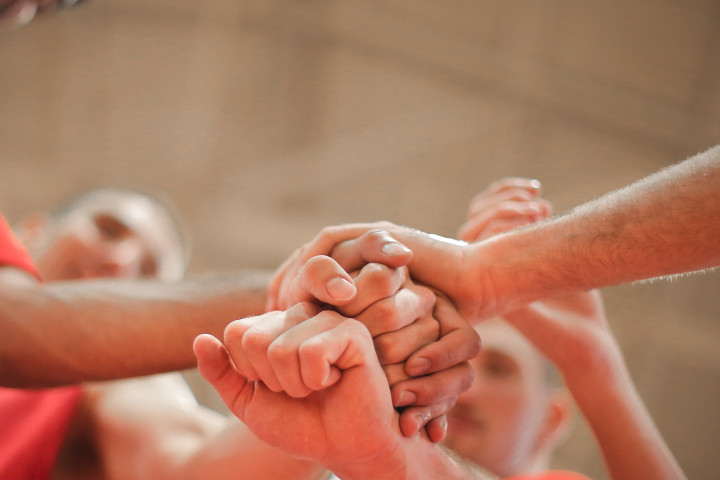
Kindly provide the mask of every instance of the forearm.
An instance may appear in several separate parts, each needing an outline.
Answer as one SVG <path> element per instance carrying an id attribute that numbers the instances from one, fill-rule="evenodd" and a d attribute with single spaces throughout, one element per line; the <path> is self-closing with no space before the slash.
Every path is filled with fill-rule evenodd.
<path id="1" fill-rule="evenodd" d="M 13 387 L 44 387 L 90 380 L 121 378 L 187 368 L 196 365 L 191 343 L 200 332 L 221 334 L 226 324 L 235 319 L 264 312 L 267 273 L 243 273 L 231 276 L 212 277 L 175 284 L 133 281 L 109 281 L 67 282 L 41 285 L 3 284 L 0 290 L 0 322 L 4 328 L 0 342 L 0 384 Z"/>
<path id="2" fill-rule="evenodd" d="M 476 284 L 477 295 L 495 295 L 494 303 L 485 307 L 487 314 L 505 311 L 539 299 L 575 291 L 715 267 L 720 264 L 720 223 L 716 221 L 720 210 L 720 147 L 716 147 L 697 156 L 661 171 L 623 189 L 611 193 L 577 208 L 563 216 L 494 237 L 472 247 L 473 277 L 468 280 Z M 481 292 L 481 285 L 493 285 L 493 292 Z"/>
<path id="3" fill-rule="evenodd" d="M 319 480 L 326 471 L 316 463 L 295 458 L 269 446 L 260 440 L 244 425 L 234 418 L 230 419 L 198 404 L 180 375 L 168 374 L 88 386 L 87 405 L 93 419 L 93 436 L 107 479 L 168 480 L 180 479 L 251 480 L 277 479 L 300 480 Z"/>
<path id="4" fill-rule="evenodd" d="M 408 438 L 403 438 L 395 451 L 386 452 L 383 457 L 370 462 L 370 465 L 344 465 L 333 468 L 337 476 L 345 480 L 424 480 L 434 480 L 440 478 L 450 480 L 497 480 L 497 477 L 476 465 L 462 459 L 453 452 L 442 446 L 429 441 L 421 434 Z"/>
<path id="5" fill-rule="evenodd" d="M 256 437 L 242 424 L 233 420 L 225 430 L 202 444 L 197 450 L 185 459 L 166 471 L 168 480 L 177 478 L 202 480 L 209 478 L 217 480 L 273 480 L 277 479 L 298 480 L 320 480 L 326 478 L 328 474 L 325 468 L 314 462 L 293 457 L 264 443 Z M 147 477 L 156 480 L 162 477 L 153 476 Z"/>
<path id="6" fill-rule="evenodd" d="M 650 478 L 658 480 L 675 480 L 686 478 L 664 441 L 636 390 L 618 350 L 613 347 L 614 353 L 594 363 L 594 368 L 565 377 L 568 386 L 579 408 L 588 422 L 597 440 L 607 469 L 612 480 L 633 480 L 641 478 Z"/>

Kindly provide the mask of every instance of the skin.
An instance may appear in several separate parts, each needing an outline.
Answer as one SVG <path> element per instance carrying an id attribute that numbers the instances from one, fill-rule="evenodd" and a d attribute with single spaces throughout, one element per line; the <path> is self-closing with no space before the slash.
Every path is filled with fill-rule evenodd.
<path id="1" fill-rule="evenodd" d="M 236 478 L 239 466 L 255 478 L 317 478 L 324 469 L 314 464 L 288 457 L 260 441 L 242 425 L 199 405 L 184 380 L 176 373 L 113 382 L 86 384 L 55 469 L 54 478 L 119 478 L 208 478 Z M 145 277 L 171 281 L 179 279 L 184 261 L 177 231 L 164 210 L 146 197 L 128 192 L 102 191 L 93 193 L 61 215 L 32 218 L 25 222 L 24 235 L 36 257 L 41 275 L 51 281 L 114 277 L 132 278 Z"/>
<path id="2" fill-rule="evenodd" d="M 456 405 L 448 414 L 448 433 L 444 444 L 462 456 L 502 477 L 539 471 L 547 468 L 550 452 L 565 430 L 570 414 L 569 401 L 563 389 L 551 389 L 545 377 L 544 358 L 516 329 L 499 319 L 484 322 L 475 328 L 483 340 L 483 348 L 480 354 L 471 361 L 475 374 L 473 385 L 470 389 L 459 396 Z"/>
<path id="3" fill-rule="evenodd" d="M 456 414 L 451 411 L 449 442 L 460 450 L 460 454 L 501 475 L 516 475 L 546 468 L 553 448 L 562 436 L 569 414 L 568 401 L 562 391 L 550 390 L 547 381 L 541 381 L 543 374 L 541 353 L 555 365 L 563 376 L 569 390 L 596 437 L 610 477 L 614 480 L 627 480 L 637 478 L 682 479 L 684 475 L 654 424 L 633 384 L 617 343 L 609 328 L 599 292 L 589 291 L 542 301 L 507 313 L 505 318 L 515 329 L 506 324 L 482 323 L 478 327 L 487 347 L 475 362 L 477 381 L 473 389 L 459 399 L 458 408 L 465 430 L 452 431 Z M 459 229 L 461 237 L 468 242 L 480 242 L 510 228 L 520 227 L 550 215 L 551 205 L 540 197 L 539 183 L 526 179 L 508 178 L 495 183 L 471 201 L 467 222 Z M 504 427 L 493 430 L 499 422 Z M 531 213 L 537 209 L 540 218 Z M 493 355 L 488 361 L 483 355 Z M 504 374 L 498 379 L 498 370 Z"/>
<path id="4" fill-rule="evenodd" d="M 225 332 L 224 343 L 209 335 L 198 336 L 194 345 L 201 375 L 213 385 L 231 411 L 264 441 L 292 455 L 321 463 L 345 480 L 422 478 L 483 479 L 492 478 L 483 471 L 462 462 L 421 434 L 407 438 L 400 433 L 399 416 L 393 408 L 386 380 L 374 350 L 370 333 L 362 323 L 330 311 L 321 311 L 313 304 L 303 302 L 284 312 L 271 312 L 255 318 L 252 326 L 242 323 L 232 323 Z M 251 336 L 254 328 L 272 339 L 271 348 L 254 350 L 245 335 Z M 276 378 L 280 383 L 280 390 L 267 388 Z M 254 381 L 256 374 L 263 381 Z"/>
<path id="5" fill-rule="evenodd" d="M 394 239 L 414 252 L 409 268 L 413 278 L 444 293 L 453 300 L 467 320 L 474 323 L 520 307 L 536 300 L 604 286 L 706 269 L 720 265 L 720 225 L 714 221 L 720 211 L 720 145 L 627 186 L 574 209 L 567 214 L 495 236 L 474 244 L 454 241 L 388 223 L 346 225 L 326 228 L 312 241 L 299 250 L 274 274 L 269 295 L 270 303 L 284 295 L 286 285 L 309 256 L 329 253 L 345 268 L 354 269 L 361 260 L 393 264 L 394 259 L 379 249 L 360 258 L 350 252 L 354 243 L 365 241 L 370 235 L 385 236 L 387 246 Z"/>
<path id="6" fill-rule="evenodd" d="M 568 408 L 562 397 L 547 393 L 540 380 L 538 351 L 555 364 L 563 376 L 569 391 L 594 432 L 611 478 L 617 480 L 644 478 L 673 479 L 685 477 L 654 424 L 635 388 L 616 342 L 609 329 L 600 297 L 595 290 L 533 303 L 507 312 L 503 318 L 525 336 L 525 342 L 507 326 L 501 327 L 491 324 L 486 336 L 486 350 L 473 362 L 478 380 L 471 390 L 459 399 L 458 409 L 450 415 L 450 433 L 448 441 L 466 457 L 502 475 L 517 475 L 544 468 L 553 446 L 562 434 Z M 461 265 L 468 252 L 444 257 L 445 262 L 412 264 L 418 259 L 418 253 L 465 251 L 513 236 L 513 231 L 502 233 L 508 228 L 521 227 L 520 233 L 535 230 L 523 226 L 550 216 L 550 204 L 541 198 L 539 182 L 525 179 L 505 179 L 494 184 L 472 200 L 467 222 L 460 228 L 460 235 L 469 245 L 401 229 L 381 231 L 354 226 L 327 230 L 300 250 L 283 265 L 273 280 L 270 301 L 282 295 L 286 279 L 308 253 L 329 248 L 339 263 L 350 268 L 369 259 L 377 261 L 384 256 L 383 247 L 396 241 L 389 233 L 401 232 L 414 249 L 409 271 L 423 275 L 432 274 L 436 285 L 457 285 L 462 277 L 455 273 L 443 280 L 442 273 L 456 262 Z M 664 179 L 687 175 L 702 183 L 711 174 L 702 168 L 717 161 L 712 158 L 691 161 L 661 175 Z M 380 248 L 364 249 L 361 254 L 350 248 L 371 242 L 380 242 Z M 465 318 L 477 319 L 478 306 L 464 306 Z M 456 288 L 454 302 L 472 301 Z M 337 244 L 338 237 L 352 239 Z M 699 167 L 703 178 L 695 178 Z M 658 179 L 645 180 L 653 186 Z M 650 186 L 641 184 L 641 191 Z M 498 370 L 505 372 L 500 378 Z"/>
<path id="7" fill-rule="evenodd" d="M 184 381 L 176 373 L 121 381 L 86 384 L 83 389 L 83 397 L 65 441 L 55 472 L 55 478 L 208 478 L 237 478 L 239 469 L 249 478 L 316 478 L 324 474 L 324 468 L 315 463 L 288 456 L 261 441 L 243 425 L 198 405 Z M 88 196 L 61 215 L 32 217 L 23 222 L 22 235 L 35 256 L 41 275 L 53 282 L 121 277 L 129 279 L 158 277 L 166 281 L 178 280 L 184 260 L 176 229 L 164 210 L 146 197 L 126 192 L 100 191 Z M 415 350 L 431 344 L 442 334 L 449 334 L 463 328 L 463 322 L 436 320 L 432 313 L 436 300 L 431 290 L 411 283 L 404 269 L 397 270 L 378 265 L 370 265 L 352 274 L 349 285 L 361 292 L 337 309 L 363 320 L 373 331 L 378 345 L 387 344 L 395 347 L 381 350 L 389 366 L 402 361 Z M 408 435 L 414 434 L 432 418 L 427 428 L 428 435 L 441 439 L 445 429 L 443 413 L 455 400 L 433 398 L 435 405 L 406 408 L 401 425 Z M 317 278 L 324 278 L 323 270 L 331 259 L 319 259 L 314 268 L 304 270 L 296 289 L 300 296 L 304 288 L 318 290 Z M 447 385 L 468 385 L 469 366 L 465 364 L 437 374 L 435 381 Z M 394 391 L 415 391 L 419 401 L 432 394 L 428 389 L 434 383 L 425 381 L 403 387 L 408 377 L 400 377 L 393 382 Z M 397 342 L 398 335 L 415 337 L 415 343 Z M 435 328 L 426 328 L 416 321 L 418 317 L 426 318 Z M 397 345 L 413 345 L 410 351 L 397 351 Z"/>

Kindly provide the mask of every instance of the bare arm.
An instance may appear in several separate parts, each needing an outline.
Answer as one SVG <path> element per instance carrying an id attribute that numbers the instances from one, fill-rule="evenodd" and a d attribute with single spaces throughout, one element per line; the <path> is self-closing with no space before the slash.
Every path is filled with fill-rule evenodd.
<path id="1" fill-rule="evenodd" d="M 655 425 L 633 383 L 614 337 L 608 327 L 599 293 L 593 291 L 534 303 L 522 309 L 507 313 L 504 317 L 526 335 L 561 371 L 567 386 L 595 436 L 609 474 L 613 480 L 631 480 L 641 478 L 651 478 L 659 480 L 674 480 L 686 478 Z"/>
<path id="2" fill-rule="evenodd" d="M 192 367 L 196 363 L 192 351 L 192 341 L 199 333 L 210 332 L 220 334 L 226 325 L 234 319 L 263 312 L 266 295 L 267 274 L 249 273 L 211 277 L 174 284 L 146 281 L 128 281 L 106 280 L 37 284 L 13 269 L 4 268 L 0 278 L 0 323 L 4 332 L 0 337 L 0 385 L 14 387 L 44 387 L 90 380 L 109 379 L 149 374 Z"/>
<path id="3" fill-rule="evenodd" d="M 169 374 L 93 385 L 88 390 L 86 406 L 91 412 L 94 424 L 94 441 L 102 460 L 106 480 L 134 478 L 140 480 L 187 479 L 249 480 L 276 479 L 316 480 L 326 471 L 315 463 L 293 458 L 259 440 L 242 424 L 235 419 L 230 419 L 199 405 L 180 375 Z"/>
<path id="4" fill-rule="evenodd" d="M 484 285 L 491 285 L 501 310 L 538 299 L 581 290 L 710 268 L 720 265 L 720 224 L 717 220 L 720 210 L 720 145 L 631 185 L 576 208 L 567 214 L 527 228 L 509 232 L 476 245 L 470 255 L 474 263 L 474 273 L 479 295 Z"/>
<path id="5" fill-rule="evenodd" d="M 440 237 L 386 222 L 328 227 L 301 249 L 275 273 L 270 285 L 270 298 L 282 296 L 284 285 L 291 281 L 300 264 L 317 254 L 332 254 L 345 269 L 355 269 L 361 259 L 352 255 L 353 243 L 374 232 L 384 231 L 414 252 L 408 267 L 413 278 L 448 295 L 468 321 L 478 321 L 543 298 L 604 286 L 715 267 L 720 265 L 720 178 L 720 145 L 630 185 L 577 208 L 565 215 L 496 236 L 473 245 Z M 365 256 L 365 260 L 394 265 L 395 257 L 382 248 Z"/>

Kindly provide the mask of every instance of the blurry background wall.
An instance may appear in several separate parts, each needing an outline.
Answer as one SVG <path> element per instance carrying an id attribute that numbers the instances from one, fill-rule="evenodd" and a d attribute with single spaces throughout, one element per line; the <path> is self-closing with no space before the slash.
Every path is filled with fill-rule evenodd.
<path id="1" fill-rule="evenodd" d="M 138 188 L 171 200 L 184 215 L 195 240 L 190 273 L 258 267 L 271 269 L 326 224 L 384 219 L 451 236 L 463 220 L 469 198 L 497 177 L 514 175 L 539 178 L 558 213 L 720 142 L 720 1 L 700 0 L 578 2 L 567 0 L 334 1 L 232 0 L 94 0 L 55 17 L 37 20 L 23 29 L 0 34 L 0 208 L 12 222 L 29 210 L 50 208 L 79 191 L 105 185 Z M 720 303 L 717 272 L 680 279 L 605 289 L 609 315 L 640 390 L 663 434 L 691 479 L 718 478 L 720 436 Z M 556 457 L 555 465 L 578 470 L 598 479 L 606 478 L 590 435 L 582 423 Z"/>

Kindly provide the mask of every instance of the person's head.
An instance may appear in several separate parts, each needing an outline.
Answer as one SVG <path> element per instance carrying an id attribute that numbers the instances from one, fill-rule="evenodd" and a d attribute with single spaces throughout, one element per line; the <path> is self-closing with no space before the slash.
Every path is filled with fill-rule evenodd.
<path id="1" fill-rule="evenodd" d="M 99 189 L 86 193 L 55 213 L 31 215 L 21 222 L 18 232 L 34 259 L 43 279 L 50 282 L 55 281 L 97 278 L 156 278 L 168 281 L 178 280 L 183 274 L 186 261 L 183 236 L 178 225 L 167 209 L 151 198 L 138 192 L 112 189 Z"/>
<path id="2" fill-rule="evenodd" d="M 567 391 L 560 387 L 560 379 L 548 361 L 517 331 L 504 321 L 497 319 L 484 322 L 476 327 L 482 341 L 482 349 L 479 355 L 471 361 L 475 375 L 471 389 L 460 395 L 455 406 L 448 414 L 448 429 L 445 444 L 463 457 L 503 477 L 526 473 L 547 468 L 553 449 L 565 434 L 571 413 L 571 405 Z"/>

